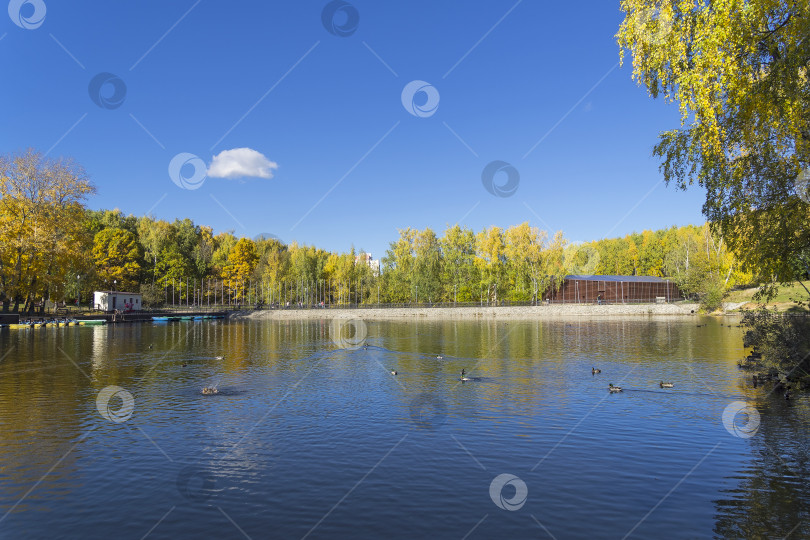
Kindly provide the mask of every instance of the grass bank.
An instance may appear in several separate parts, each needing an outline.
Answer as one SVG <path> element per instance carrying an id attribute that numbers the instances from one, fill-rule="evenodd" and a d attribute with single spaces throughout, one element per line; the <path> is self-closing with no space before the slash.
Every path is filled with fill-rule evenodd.
<path id="1" fill-rule="evenodd" d="M 756 309 L 763 305 L 771 308 L 776 307 L 779 311 L 797 310 L 795 300 L 800 300 L 807 301 L 808 298 L 807 293 L 799 282 L 795 282 L 790 285 L 784 287 L 780 287 L 778 294 L 767 303 L 755 301 L 753 297 L 759 289 L 759 287 L 750 288 L 732 291 L 728 295 L 724 300 L 724 304 L 740 304 L 734 309 Z M 803 284 L 810 290 L 810 281 L 804 281 Z"/>

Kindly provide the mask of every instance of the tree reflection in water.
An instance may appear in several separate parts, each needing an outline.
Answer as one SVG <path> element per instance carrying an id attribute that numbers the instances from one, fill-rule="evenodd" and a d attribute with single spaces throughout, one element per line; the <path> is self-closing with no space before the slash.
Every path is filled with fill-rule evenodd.
<path id="1" fill-rule="evenodd" d="M 735 487 L 722 491 L 727 496 L 716 501 L 716 521 L 714 532 L 719 538 L 810 538 L 810 460 L 810 395 L 796 396 L 792 402 L 786 402 L 780 393 L 769 393 L 770 388 L 766 388 L 753 402 L 761 415 L 761 423 L 756 435 L 747 440 L 751 453 L 752 460 L 749 466 L 739 471 L 739 476 L 729 477 L 730 482 L 740 480 Z"/>

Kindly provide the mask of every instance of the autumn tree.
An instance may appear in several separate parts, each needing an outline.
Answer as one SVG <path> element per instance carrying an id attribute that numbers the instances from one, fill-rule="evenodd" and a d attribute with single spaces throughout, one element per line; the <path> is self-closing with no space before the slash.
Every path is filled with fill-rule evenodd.
<path id="1" fill-rule="evenodd" d="M 626 16 L 617 35 L 623 54 L 628 50 L 632 56 L 634 80 L 645 86 L 651 96 L 678 103 L 682 119 L 681 126 L 662 133 L 655 149 L 665 181 L 684 189 L 696 182 L 707 191 L 703 211 L 714 228 L 745 265 L 766 280 L 789 281 L 796 278 L 796 260 L 806 272 L 810 271 L 810 192 L 810 83 L 810 2 L 783 0 L 624 0 L 620 3 Z"/>
<path id="2" fill-rule="evenodd" d="M 526 301 L 536 299 L 536 294 L 542 294 L 541 286 L 542 274 L 542 252 L 546 239 L 546 233 L 535 227 L 531 227 L 527 221 L 519 225 L 508 228 L 504 236 L 505 240 L 504 255 L 507 261 L 506 275 L 509 282 L 511 292 L 510 299 L 514 301 Z"/>
<path id="3" fill-rule="evenodd" d="M 289 273 L 289 253 L 286 245 L 275 239 L 268 239 L 257 242 L 257 252 L 259 259 L 255 272 L 259 279 L 266 284 L 271 296 L 275 302 L 279 302 L 283 294 L 283 289 L 284 281 Z"/>
<path id="4" fill-rule="evenodd" d="M 86 214 L 83 203 L 95 190 L 82 167 L 68 159 L 50 159 L 32 149 L 22 153 L 0 156 L 0 297 L 4 311 L 8 311 L 12 302 L 15 312 L 24 301 L 26 310 L 30 310 L 36 297 L 60 299 L 64 294 L 64 275 L 83 267 L 83 257 L 88 245 L 85 229 Z"/>
<path id="5" fill-rule="evenodd" d="M 475 263 L 481 274 L 481 284 L 486 290 L 486 298 L 491 301 L 498 301 L 498 289 L 504 285 L 504 264 L 505 256 L 504 251 L 505 245 L 502 228 L 493 226 L 479 232 L 476 236 L 477 245 Z"/>
<path id="6" fill-rule="evenodd" d="M 122 291 L 135 290 L 138 286 L 143 255 L 143 251 L 134 234 L 128 230 L 117 228 L 108 228 L 97 233 L 94 238 L 92 252 L 98 278 L 105 287 Z"/>
<path id="7" fill-rule="evenodd" d="M 255 244 L 250 238 L 240 238 L 235 245 L 231 248 L 228 258 L 228 263 L 223 272 L 223 276 L 228 282 L 230 287 L 235 290 L 238 298 L 242 298 L 246 291 L 245 286 L 249 281 L 258 262 L 258 256 Z"/>

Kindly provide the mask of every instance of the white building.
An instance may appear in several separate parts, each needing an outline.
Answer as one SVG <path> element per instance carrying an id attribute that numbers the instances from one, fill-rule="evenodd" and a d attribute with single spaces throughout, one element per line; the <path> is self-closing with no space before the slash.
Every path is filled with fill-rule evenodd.
<path id="1" fill-rule="evenodd" d="M 106 311 L 112 311 L 117 310 L 121 311 L 138 310 L 142 309 L 142 296 L 140 293 L 113 291 L 95 291 L 93 305 L 95 309 Z"/>
<path id="2" fill-rule="evenodd" d="M 369 268 L 371 268 L 374 274 L 379 275 L 380 269 L 380 260 L 373 260 L 371 253 L 364 253 L 355 256 L 355 264 L 361 263 L 365 263 Z"/>

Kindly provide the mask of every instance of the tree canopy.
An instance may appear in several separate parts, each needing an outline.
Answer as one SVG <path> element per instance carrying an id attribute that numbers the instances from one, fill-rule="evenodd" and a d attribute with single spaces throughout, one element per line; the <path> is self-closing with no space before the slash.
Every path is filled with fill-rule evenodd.
<path id="1" fill-rule="evenodd" d="M 96 190 L 83 169 L 71 160 L 54 160 L 30 149 L 22 153 L 0 156 L 0 299 L 8 309 L 9 302 L 14 302 L 16 309 L 22 301 L 30 305 L 36 292 L 41 292 L 43 297 L 65 295 L 65 275 L 72 270 L 76 272 L 85 267 L 84 256 L 92 239 L 84 235 L 86 215 L 83 203 Z"/>
<path id="2" fill-rule="evenodd" d="M 215 234 L 211 228 L 183 218 L 169 222 L 149 216 L 137 217 L 115 210 L 90 210 L 83 202 L 95 190 L 80 167 L 67 160 L 49 160 L 34 151 L 0 158 L 0 294 L 3 310 L 29 310 L 43 299 L 58 302 L 90 301 L 92 290 L 113 288 L 143 293 L 150 306 L 166 302 L 235 302 L 368 303 L 537 301 L 567 274 L 633 274 L 672 277 L 686 293 L 698 297 L 751 281 L 722 240 L 705 225 L 644 232 L 573 245 L 559 232 L 552 234 L 525 223 L 506 227 L 490 226 L 478 231 L 452 224 L 442 232 L 405 227 L 391 243 L 378 268 L 363 249 L 334 252 L 295 243 L 285 244 L 274 237 L 240 238 L 228 231 Z"/>
<path id="3" fill-rule="evenodd" d="M 707 191 L 703 212 L 745 266 L 767 280 L 789 281 L 810 270 L 810 199 L 807 187 L 810 180 L 810 42 L 810 4 L 805 0 L 621 0 L 625 18 L 617 35 L 622 57 L 628 50 L 632 56 L 634 80 L 645 86 L 651 96 L 679 104 L 682 126 L 662 133 L 653 153 L 660 158 L 665 181 L 684 189 L 696 182 Z"/>

